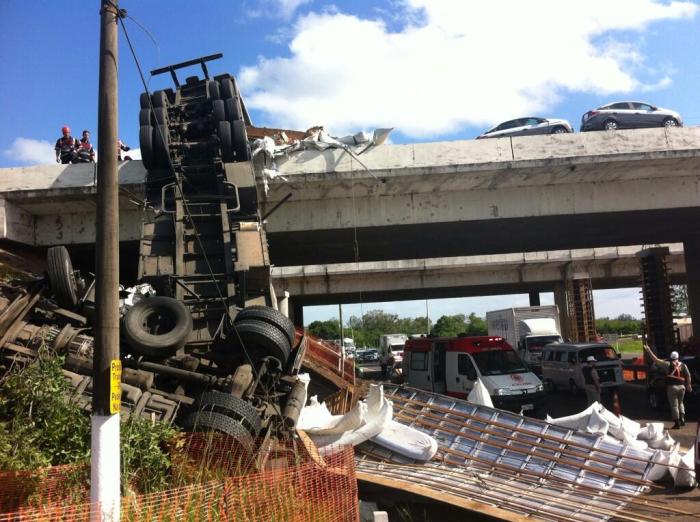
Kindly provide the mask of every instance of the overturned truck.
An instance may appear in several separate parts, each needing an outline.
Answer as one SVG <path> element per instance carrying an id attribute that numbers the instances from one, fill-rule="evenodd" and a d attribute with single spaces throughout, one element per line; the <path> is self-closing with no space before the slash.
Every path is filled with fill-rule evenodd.
<path id="1" fill-rule="evenodd" d="M 145 295 L 124 313 L 121 325 L 121 357 L 123 366 L 122 409 L 127 412 L 176 423 L 186 430 L 223 432 L 233 437 L 252 452 L 257 441 L 288 435 L 294 426 L 306 394 L 305 384 L 297 377 L 306 345 L 290 320 L 276 309 L 276 301 L 270 281 L 270 265 L 246 131 L 250 122 L 234 78 L 227 73 L 210 79 L 207 64 L 219 54 L 161 68 L 151 74 L 171 73 L 175 88 L 140 94 L 140 145 L 147 174 L 137 280 L 156 295 Z M 65 357 L 65 371 L 84 406 L 90 408 L 93 343 L 90 327 L 94 312 L 94 285 L 74 271 L 66 248 L 54 247 L 47 252 L 47 292 L 41 281 L 4 287 L 0 313 L 3 341 L 0 345 L 0 363 L 5 370 L 14 364 L 31 362 L 42 343 Z M 190 76 L 181 85 L 176 71 L 200 64 L 204 77 Z"/>

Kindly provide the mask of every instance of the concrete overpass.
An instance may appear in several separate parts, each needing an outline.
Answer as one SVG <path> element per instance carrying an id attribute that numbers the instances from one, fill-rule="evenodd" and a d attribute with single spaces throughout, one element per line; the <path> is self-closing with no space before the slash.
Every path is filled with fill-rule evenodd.
<path id="1" fill-rule="evenodd" d="M 542 252 L 469 256 L 449 258 L 421 259 L 281 267 L 273 267 L 273 282 L 278 295 L 288 291 L 296 306 L 362 302 L 376 302 L 523 293 L 551 292 L 569 276 L 578 273 L 590 274 L 595 289 L 621 288 L 639 286 L 640 275 L 639 260 L 635 255 L 642 247 L 634 246 Z M 674 283 L 686 282 L 685 264 L 682 243 L 668 245 L 671 254 L 668 259 L 669 272 Z"/>
<path id="2" fill-rule="evenodd" d="M 262 206 L 266 210 L 291 192 L 293 196 L 269 218 L 268 228 L 271 251 L 277 265 L 299 265 L 356 261 L 356 245 L 360 261 L 373 261 L 599 247 L 685 241 L 691 232 L 687 225 L 700 220 L 700 127 L 575 134 L 377 147 L 360 158 L 371 174 L 343 150 L 305 151 L 280 162 L 280 172 L 288 181 L 277 178 L 270 181 L 270 191 Z"/>
<path id="3" fill-rule="evenodd" d="M 269 181 L 270 192 L 262 197 L 261 206 L 265 212 L 291 192 L 293 196 L 270 216 L 268 226 L 272 262 L 279 266 L 437 258 L 679 242 L 684 244 L 693 315 L 700 318 L 700 241 L 695 223 L 700 222 L 700 127 L 591 133 L 377 147 L 360 157 L 371 173 L 344 151 L 305 151 L 278 162 L 283 177 Z M 52 166 L 0 170 L 0 237 L 40 247 L 56 244 L 87 245 L 94 244 L 94 165 Z M 121 164 L 122 201 L 121 240 L 134 241 L 139 238 L 145 171 L 139 161 Z"/>

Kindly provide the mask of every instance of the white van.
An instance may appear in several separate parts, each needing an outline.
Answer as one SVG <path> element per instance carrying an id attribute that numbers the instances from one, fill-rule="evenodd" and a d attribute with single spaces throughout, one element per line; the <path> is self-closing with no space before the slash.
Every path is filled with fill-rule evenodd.
<path id="1" fill-rule="evenodd" d="M 477 379 L 481 379 L 488 391 L 496 407 L 518 411 L 537 410 L 544 398 L 544 387 L 539 378 L 530 371 L 510 345 L 500 337 L 489 336 L 448 338 L 442 337 L 429 337 L 410 339 L 405 343 L 403 363 L 403 374 L 406 383 L 411 386 L 460 398 L 467 398 Z"/>
<path id="2" fill-rule="evenodd" d="M 599 376 L 602 388 L 611 388 L 620 386 L 624 383 L 622 363 L 616 351 L 606 343 L 586 343 L 582 344 L 564 343 L 546 345 L 543 350 L 542 371 L 542 378 L 545 384 L 553 390 L 562 389 L 567 389 L 575 393 L 585 388 L 585 384 L 582 369 L 586 364 L 587 357 L 593 355 L 596 359 L 596 369 Z"/>

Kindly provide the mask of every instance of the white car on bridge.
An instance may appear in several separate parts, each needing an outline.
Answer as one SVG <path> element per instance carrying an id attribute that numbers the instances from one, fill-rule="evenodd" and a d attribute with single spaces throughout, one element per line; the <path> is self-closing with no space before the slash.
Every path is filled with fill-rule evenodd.
<path id="1" fill-rule="evenodd" d="M 559 119 L 549 119 L 537 117 L 525 117 L 504 122 L 476 137 L 476 139 L 516 136 L 523 136 L 549 134 L 560 134 L 573 132 L 573 128 L 567 120 Z"/>

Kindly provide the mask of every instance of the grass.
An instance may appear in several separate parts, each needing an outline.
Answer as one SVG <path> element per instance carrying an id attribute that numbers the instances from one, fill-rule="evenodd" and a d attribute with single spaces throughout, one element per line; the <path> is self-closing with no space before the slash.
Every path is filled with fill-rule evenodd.
<path id="1" fill-rule="evenodd" d="M 623 339 L 618 342 L 615 347 L 617 348 L 620 353 L 632 353 L 636 352 L 640 353 L 643 352 L 642 339 L 629 339 Z"/>

